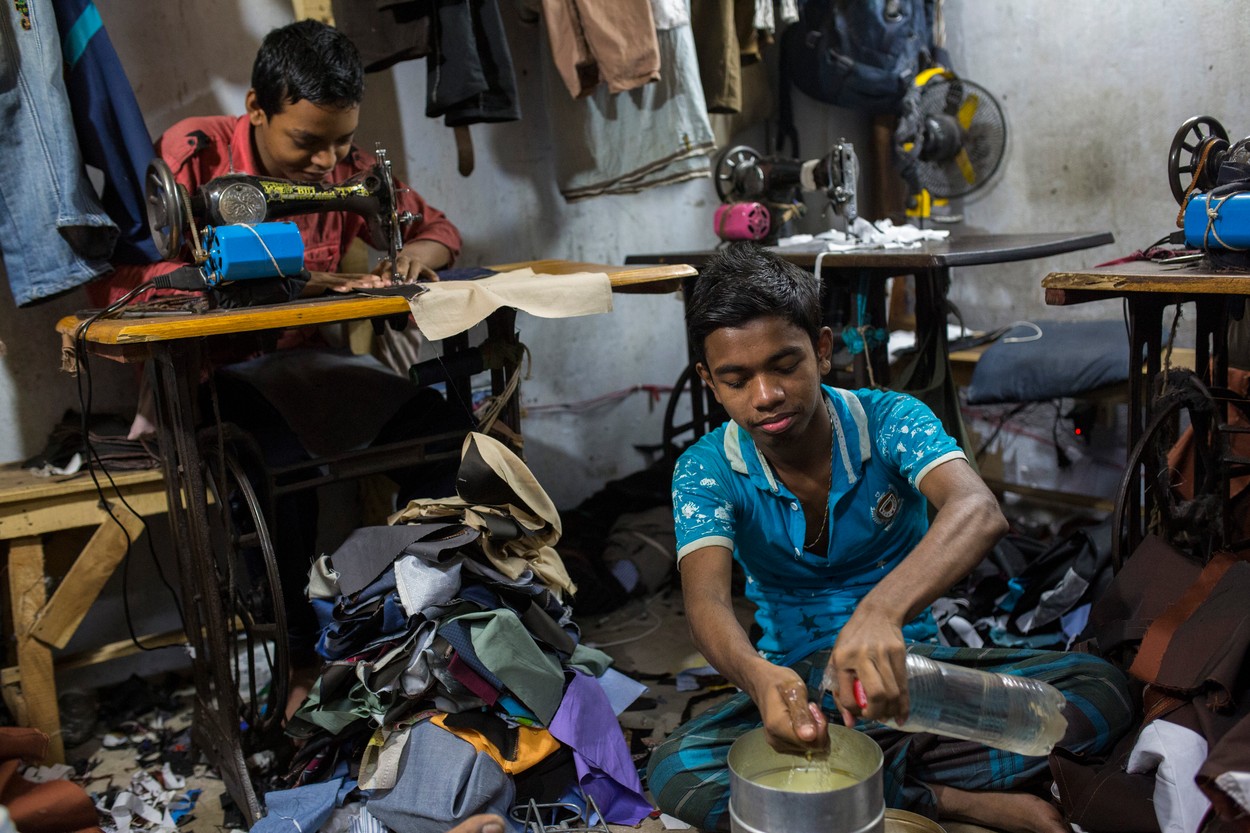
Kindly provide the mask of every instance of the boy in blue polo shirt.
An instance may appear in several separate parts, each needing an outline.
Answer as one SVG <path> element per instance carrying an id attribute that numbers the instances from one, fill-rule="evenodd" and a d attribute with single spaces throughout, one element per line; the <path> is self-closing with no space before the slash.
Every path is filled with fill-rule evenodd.
<path id="1" fill-rule="evenodd" d="M 911 396 L 885 391 L 844 391 L 820 384 L 832 366 L 833 332 L 822 326 L 818 286 L 813 276 L 753 244 L 735 244 L 705 265 L 687 306 L 686 321 L 698 373 L 732 420 L 699 440 L 682 455 L 673 477 L 673 503 L 685 608 L 694 642 L 713 667 L 743 692 L 688 723 L 654 751 L 649 767 L 649 788 L 660 809 L 705 830 L 729 829 L 727 751 L 737 737 L 762 725 L 775 749 L 797 752 L 824 744 L 827 715 L 809 696 L 817 692 L 827 666 L 837 670 L 841 719 L 872 735 L 886 750 L 886 804 L 936 817 L 994 824 L 1000 830 L 1067 832 L 1058 809 L 1043 798 L 1049 768 L 1045 757 L 1026 757 L 967 742 L 904 733 L 855 719 L 904 721 L 908 711 L 905 660 L 908 649 L 942 660 L 1046 680 L 1067 697 L 1065 749 L 1090 754 L 1109 750 L 1133 718 L 1123 675 L 1108 664 L 1086 655 L 1001 649 L 956 649 L 939 647 L 929 605 L 978 563 L 1008 528 L 995 500 L 930 409 Z M 762 636 L 753 646 L 732 611 L 730 581 L 733 559 L 742 565 Z M 851 694 L 858 678 L 868 704 L 860 708 Z M 928 503 L 938 511 L 929 523 Z"/>

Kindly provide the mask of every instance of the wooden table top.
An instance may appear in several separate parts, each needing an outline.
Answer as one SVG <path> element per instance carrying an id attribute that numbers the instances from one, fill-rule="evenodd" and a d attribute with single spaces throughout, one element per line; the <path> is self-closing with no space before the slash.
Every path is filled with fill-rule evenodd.
<path id="1" fill-rule="evenodd" d="M 822 261 L 822 271 L 841 269 L 902 271 L 1004 263 L 1052 256 L 1114 243 L 1114 236 L 1109 232 L 1057 232 L 1053 233 L 990 234 L 954 234 L 944 241 L 925 241 L 917 248 L 852 251 L 827 254 Z M 625 263 L 688 264 L 699 267 L 714 255 L 713 251 L 629 255 Z M 817 257 L 825 251 L 823 242 L 815 241 L 809 244 L 770 248 L 787 260 L 805 268 L 814 268 Z"/>
<path id="2" fill-rule="evenodd" d="M 169 313 L 101 319 L 91 324 L 86 339 L 96 345 L 129 345 L 348 321 L 401 314 L 409 311 L 408 301 L 402 296 L 348 295 L 326 295 L 309 300 L 239 309 L 221 309 L 200 313 Z M 684 265 L 616 266 L 559 260 L 538 260 L 491 266 L 495 271 L 502 272 L 528 267 L 540 274 L 568 274 L 580 272 L 600 272 L 608 274 L 614 292 L 664 293 L 678 290 L 682 279 L 696 274 L 695 268 Z M 64 336 L 72 336 L 82 320 L 77 314 L 61 318 L 56 330 Z"/>
<path id="3" fill-rule="evenodd" d="M 1053 305 L 1064 305 L 1144 293 L 1181 296 L 1222 295 L 1250 295 L 1250 272 L 1212 269 L 1207 263 L 1166 264 L 1150 261 L 1138 261 L 1082 271 L 1053 272 L 1043 279 L 1042 285 L 1046 292 L 1046 303 Z"/>

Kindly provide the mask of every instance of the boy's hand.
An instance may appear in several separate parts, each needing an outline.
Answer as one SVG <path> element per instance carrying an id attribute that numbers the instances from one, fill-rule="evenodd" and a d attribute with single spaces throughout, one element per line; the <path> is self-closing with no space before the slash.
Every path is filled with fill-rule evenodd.
<path id="1" fill-rule="evenodd" d="M 827 721 L 818 703 L 809 702 L 805 682 L 791 669 L 770 664 L 752 684 L 752 697 L 760 710 L 769 745 L 778 752 L 799 753 L 828 748 Z"/>
<path id="2" fill-rule="evenodd" d="M 398 254 L 393 269 L 389 258 L 384 258 L 374 270 L 374 274 L 389 280 L 391 284 L 410 283 L 422 280 L 429 281 L 439 281 L 438 273 L 415 257 L 405 253 L 401 250 Z"/>
<path id="3" fill-rule="evenodd" d="M 899 627 L 879 617 L 862 615 L 857 611 L 840 633 L 830 658 L 829 670 L 836 672 L 837 691 L 836 699 L 846 725 L 852 726 L 856 716 L 879 721 L 891 718 L 901 723 L 906 719 L 909 709 L 906 670 L 906 646 Z"/>

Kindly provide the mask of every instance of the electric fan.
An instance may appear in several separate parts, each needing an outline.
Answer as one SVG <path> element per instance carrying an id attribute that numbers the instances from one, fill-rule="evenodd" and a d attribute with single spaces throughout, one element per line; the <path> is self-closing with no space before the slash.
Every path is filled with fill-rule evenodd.
<path id="1" fill-rule="evenodd" d="M 914 86 L 904 103 L 904 113 L 895 132 L 895 143 L 902 176 L 909 188 L 909 201 L 924 206 L 923 216 L 928 216 L 928 207 L 932 200 L 946 200 L 965 196 L 986 185 L 1000 165 L 1006 146 L 1007 128 L 1001 107 L 991 94 L 980 85 L 956 76 L 948 70 L 935 68 L 918 75 Z"/>

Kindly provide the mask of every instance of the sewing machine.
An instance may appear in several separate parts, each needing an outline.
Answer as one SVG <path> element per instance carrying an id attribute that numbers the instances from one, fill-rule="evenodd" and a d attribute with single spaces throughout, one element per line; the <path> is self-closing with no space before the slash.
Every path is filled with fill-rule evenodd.
<path id="1" fill-rule="evenodd" d="M 348 211 L 366 218 L 374 240 L 385 243 L 390 262 L 394 263 L 401 245 L 404 226 L 420 219 L 419 215 L 398 211 L 391 164 L 383 148 L 376 149 L 377 163 L 368 171 L 344 182 L 331 184 L 297 182 L 238 173 L 222 175 L 203 184 L 193 195 L 175 181 L 169 166 L 159 157 L 150 161 L 145 180 L 149 227 L 158 250 L 165 260 L 182 260 L 184 244 L 188 246 L 193 263 L 162 278 L 161 287 L 196 290 L 223 288 L 236 281 L 291 278 L 303 272 L 303 242 L 295 225 L 282 219 L 313 212 Z"/>
<path id="2" fill-rule="evenodd" d="M 804 205 L 798 195 L 802 192 L 822 191 L 834 212 L 844 217 L 849 225 L 857 216 L 856 188 L 858 176 L 858 161 L 851 143 L 840 139 L 823 158 L 802 160 L 778 156 L 764 156 L 748 146 L 729 147 L 720 154 L 714 167 L 713 178 L 717 193 L 723 204 L 717 208 L 714 220 L 716 232 L 723 240 L 760 240 L 768 244 L 776 242 L 783 224 L 803 214 Z"/>
<path id="3" fill-rule="evenodd" d="M 1168 156 L 1168 181 L 1174 196 L 1181 207 L 1177 220 L 1177 226 L 1183 229 L 1183 241 L 1188 247 L 1202 250 L 1221 265 L 1245 267 L 1250 264 L 1243 253 L 1250 244 L 1250 137 L 1231 143 L 1227 130 L 1219 121 L 1209 116 L 1195 116 L 1185 121 L 1175 134 Z"/>

